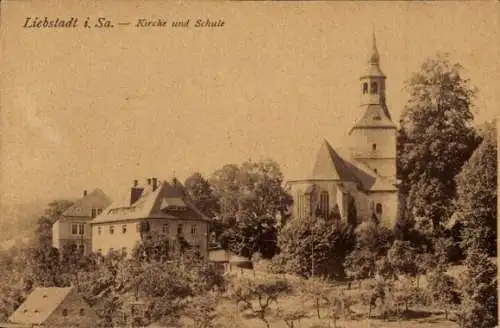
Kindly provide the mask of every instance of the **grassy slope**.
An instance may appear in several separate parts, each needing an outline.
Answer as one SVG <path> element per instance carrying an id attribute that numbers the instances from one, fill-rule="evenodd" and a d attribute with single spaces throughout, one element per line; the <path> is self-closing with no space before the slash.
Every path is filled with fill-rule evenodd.
<path id="1" fill-rule="evenodd" d="M 355 316 L 360 315 L 360 319 L 346 320 L 337 320 L 337 328 L 341 327 L 346 328 L 350 327 L 357 328 L 394 328 L 398 327 L 421 328 L 427 327 L 438 328 L 454 328 L 458 327 L 456 323 L 444 319 L 444 315 L 436 311 L 431 311 L 431 309 L 422 309 L 427 312 L 433 312 L 419 318 L 406 319 L 402 319 L 395 321 L 376 319 L 365 319 L 368 309 L 361 305 L 353 305 L 351 309 L 355 312 Z M 235 327 L 242 328 L 265 327 L 264 323 L 250 314 L 250 312 L 238 313 L 237 309 L 233 301 L 227 299 L 223 299 L 217 309 L 218 322 L 224 325 L 222 327 Z M 302 327 L 307 328 L 324 320 L 327 324 L 326 312 L 319 313 L 323 319 L 318 319 L 313 302 L 299 295 L 289 295 L 278 300 L 280 308 L 289 310 L 294 309 L 301 309 L 307 311 L 308 317 L 295 324 L 295 328 Z M 272 328 L 287 328 L 287 324 L 271 313 L 269 320 Z M 245 275 L 253 275 L 253 272 L 246 272 Z M 276 306 L 273 306 L 273 310 L 276 310 Z"/>

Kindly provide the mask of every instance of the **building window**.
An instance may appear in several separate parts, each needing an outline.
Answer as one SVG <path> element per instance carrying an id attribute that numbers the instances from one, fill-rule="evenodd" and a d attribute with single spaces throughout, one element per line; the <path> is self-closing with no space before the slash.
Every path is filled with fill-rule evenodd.
<path id="1" fill-rule="evenodd" d="M 102 208 L 92 208 L 91 210 L 91 214 L 92 218 L 94 218 L 102 213 Z"/>
<path id="2" fill-rule="evenodd" d="M 192 225 L 191 228 L 191 235 L 193 235 L 193 236 L 197 234 L 197 227 L 196 225 Z"/>
<path id="3" fill-rule="evenodd" d="M 308 216 L 309 212 L 307 201 L 307 196 L 299 193 L 298 196 L 298 215 L 300 218 L 304 218 Z"/>
<path id="4" fill-rule="evenodd" d="M 62 315 L 64 316 L 68 316 L 68 310 L 67 309 L 63 309 L 62 311 Z"/>
<path id="5" fill-rule="evenodd" d="M 124 235 L 127 231 L 127 225 L 123 225 L 122 228 L 122 232 Z"/>
<path id="6" fill-rule="evenodd" d="M 168 235 L 169 233 L 169 227 L 168 222 L 167 224 L 163 224 L 162 229 L 162 231 L 163 233 Z"/>
<path id="7" fill-rule="evenodd" d="M 141 231 L 141 225 L 142 224 L 138 223 L 136 225 L 136 231 L 139 232 Z"/>
<path id="8" fill-rule="evenodd" d="M 363 83 L 363 92 L 362 90 L 363 94 L 369 93 L 368 92 L 368 83 L 364 82 L 366 83 Z"/>
<path id="9" fill-rule="evenodd" d="M 114 227 L 112 224 L 109 228 L 109 232 L 111 235 L 114 234 Z"/>
<path id="10" fill-rule="evenodd" d="M 374 172 L 377 173 L 378 173 L 378 169 L 376 168 L 374 168 Z"/>
<path id="11" fill-rule="evenodd" d="M 377 94 L 378 92 L 378 86 L 376 82 L 372 82 L 371 85 L 371 91 L 370 89 L 371 94 Z"/>
<path id="12" fill-rule="evenodd" d="M 183 232 L 183 224 L 178 224 L 177 230 L 177 234 L 182 234 Z"/>
<path id="13" fill-rule="evenodd" d="M 372 150 L 375 151 L 376 151 L 377 145 L 376 144 L 372 144 Z"/>
<path id="14" fill-rule="evenodd" d="M 381 213 L 382 215 L 382 207 L 381 203 L 377 203 L 376 206 L 376 213 L 380 215 Z"/>
<path id="15" fill-rule="evenodd" d="M 101 235 L 102 231 L 102 227 L 100 225 L 99 227 L 98 225 L 97 230 L 98 235 Z"/>
<path id="16" fill-rule="evenodd" d="M 322 191 L 320 194 L 320 208 L 321 214 L 325 216 L 326 218 L 329 214 L 329 195 L 328 191 Z"/>
<path id="17" fill-rule="evenodd" d="M 78 224 L 76 223 L 71 225 L 71 233 L 74 235 L 83 235 L 84 233 L 84 224 L 78 223 Z"/>
<path id="18" fill-rule="evenodd" d="M 84 244 L 80 244 L 78 247 L 79 252 L 82 254 L 84 254 L 85 250 L 85 246 Z"/>
<path id="19" fill-rule="evenodd" d="M 84 316 L 85 315 L 85 311 L 82 307 L 79 311 L 79 315 L 82 316 Z"/>

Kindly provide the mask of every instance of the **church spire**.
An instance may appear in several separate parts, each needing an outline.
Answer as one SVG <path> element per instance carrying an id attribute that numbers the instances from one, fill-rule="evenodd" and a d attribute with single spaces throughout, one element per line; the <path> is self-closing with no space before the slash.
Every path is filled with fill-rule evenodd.
<path id="1" fill-rule="evenodd" d="M 370 64 L 375 65 L 379 65 L 380 58 L 379 55 L 378 50 L 376 44 L 376 40 L 375 33 L 373 30 L 372 39 L 372 51 L 370 57 Z"/>

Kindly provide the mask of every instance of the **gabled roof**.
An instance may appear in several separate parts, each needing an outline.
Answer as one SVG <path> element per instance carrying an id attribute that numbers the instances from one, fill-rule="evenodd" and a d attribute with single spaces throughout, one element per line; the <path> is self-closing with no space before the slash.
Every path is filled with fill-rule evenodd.
<path id="1" fill-rule="evenodd" d="M 57 308 L 61 304 L 71 291 L 72 287 L 65 288 L 52 287 L 48 288 L 36 288 L 27 298 L 23 304 L 13 313 L 9 319 L 10 322 L 18 324 L 42 324 Z"/>
<path id="2" fill-rule="evenodd" d="M 348 168 L 347 164 L 326 140 L 324 140 L 317 154 L 316 159 L 313 170 L 312 178 L 315 179 L 339 180 L 344 181 L 355 181 L 354 177 Z"/>
<path id="3" fill-rule="evenodd" d="M 187 219 L 210 220 L 195 207 L 186 195 L 184 191 L 184 187 L 178 181 L 174 185 L 166 181 L 159 182 L 157 187 L 154 191 L 151 185 L 146 186 L 138 200 L 131 204 L 129 196 L 121 201 L 113 203 L 91 222 L 91 224 L 109 222 L 134 220 L 150 218 L 183 219 Z"/>
<path id="4" fill-rule="evenodd" d="M 330 180 L 346 182 L 352 182 L 357 183 L 359 188 L 366 191 L 397 191 L 395 185 L 389 180 L 382 177 L 372 170 L 370 167 L 359 161 L 354 159 L 349 155 L 342 155 L 331 146 L 328 141 L 324 140 L 317 155 L 312 176 L 310 180 Z"/>
<path id="5" fill-rule="evenodd" d="M 79 217 L 86 216 L 91 217 L 91 212 L 92 208 L 104 208 L 110 205 L 112 201 L 101 189 L 97 188 L 91 192 L 81 198 L 77 201 L 62 214 L 65 217 Z"/>
<path id="6" fill-rule="evenodd" d="M 375 104 L 371 104 L 366 107 L 364 115 L 355 124 L 352 128 L 350 132 L 351 134 L 353 129 L 373 128 L 383 128 L 396 129 L 396 125 L 392 121 L 391 117 L 386 105 Z"/>

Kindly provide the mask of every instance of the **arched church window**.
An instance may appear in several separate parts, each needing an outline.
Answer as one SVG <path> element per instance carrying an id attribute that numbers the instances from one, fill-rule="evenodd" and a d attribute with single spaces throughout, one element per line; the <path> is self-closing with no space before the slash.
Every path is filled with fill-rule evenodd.
<path id="1" fill-rule="evenodd" d="M 363 83 L 363 92 L 362 90 L 363 94 L 369 93 L 368 92 L 368 83 L 364 82 L 366 83 Z"/>
<path id="2" fill-rule="evenodd" d="M 382 207 L 381 203 L 377 203 L 376 206 L 376 213 L 380 215 L 381 213 L 382 215 Z"/>
<path id="3" fill-rule="evenodd" d="M 322 191 L 320 194 L 320 208 L 321 214 L 325 216 L 326 218 L 329 214 L 329 195 L 328 191 Z"/>
<path id="4" fill-rule="evenodd" d="M 370 92 L 373 94 L 379 93 L 378 92 L 378 84 L 376 82 L 372 82 L 371 84 L 371 88 Z"/>

